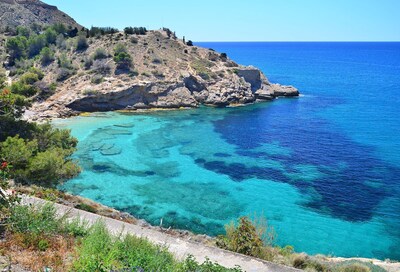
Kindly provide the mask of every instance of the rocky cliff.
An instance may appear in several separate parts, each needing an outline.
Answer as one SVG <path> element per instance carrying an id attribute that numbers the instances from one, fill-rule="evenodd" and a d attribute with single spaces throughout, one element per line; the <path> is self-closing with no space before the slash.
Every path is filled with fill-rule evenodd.
<path id="1" fill-rule="evenodd" d="M 18 26 L 30 26 L 35 23 L 42 25 L 49 25 L 57 23 L 62 23 L 74 27 L 82 27 L 73 19 L 63 12 L 59 11 L 57 7 L 46 4 L 38 0 L 0 0 L 0 26 L 4 28 L 8 26 L 12 28 Z"/>

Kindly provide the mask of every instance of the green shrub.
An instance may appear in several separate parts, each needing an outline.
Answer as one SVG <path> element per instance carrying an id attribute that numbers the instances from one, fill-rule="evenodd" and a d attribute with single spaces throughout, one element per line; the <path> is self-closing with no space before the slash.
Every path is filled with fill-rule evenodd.
<path id="1" fill-rule="evenodd" d="M 85 70 L 89 70 L 92 67 L 93 63 L 93 59 L 88 57 L 85 57 L 83 60 L 83 66 Z"/>
<path id="2" fill-rule="evenodd" d="M 13 165 L 14 167 L 13 171 L 19 170 L 17 169 L 22 168 L 26 168 L 28 165 L 30 159 L 37 148 L 37 141 L 28 141 L 21 139 L 18 135 L 14 137 L 9 137 L 0 145 L 2 156 L 7 161 Z"/>
<path id="3" fill-rule="evenodd" d="M 57 83 L 53 82 L 54 83 L 50 83 L 49 87 L 50 88 L 48 89 L 54 93 L 56 91 L 57 87 Z"/>
<path id="4" fill-rule="evenodd" d="M 1 110 L 0 115 L 0 140 L 4 140 L 10 131 L 20 130 L 21 126 L 15 126 L 14 118 L 20 118 L 24 111 L 25 107 L 29 105 L 29 102 L 24 98 L 26 97 L 16 94 L 12 93 L 9 89 L 5 89 L 0 92 L 0 106 Z"/>
<path id="5" fill-rule="evenodd" d="M 44 32 L 44 36 L 46 40 L 47 44 L 55 44 L 57 39 L 58 34 L 53 28 L 49 28 Z"/>
<path id="6" fill-rule="evenodd" d="M 73 69 L 72 61 L 69 59 L 65 53 L 61 54 L 58 58 L 58 66 L 61 68 L 69 69 Z"/>
<path id="7" fill-rule="evenodd" d="M 72 137 L 70 133 L 70 130 L 54 128 L 48 123 L 44 124 L 40 124 L 35 126 L 32 132 L 32 138 L 38 142 L 38 151 L 43 152 L 52 148 L 60 148 L 64 150 L 63 153 L 66 156 L 70 156 L 76 151 L 76 147 L 78 142 L 76 138 Z"/>
<path id="8" fill-rule="evenodd" d="M 16 94 L 21 95 L 26 97 L 30 97 L 34 95 L 38 92 L 38 90 L 37 88 L 30 85 L 25 84 L 19 81 L 20 82 L 16 82 L 11 85 L 11 91 Z"/>
<path id="9" fill-rule="evenodd" d="M 13 207 L 11 215 L 8 220 L 8 229 L 14 233 L 29 233 L 38 235 L 41 234 L 55 234 L 61 229 L 62 223 L 61 219 L 57 218 L 56 210 L 54 206 L 49 204 L 47 204 L 40 206 L 29 206 L 17 205 Z"/>
<path id="10" fill-rule="evenodd" d="M 239 218 L 238 223 L 232 222 L 225 226 L 226 234 L 218 236 L 216 242 L 219 247 L 236 252 L 269 260 L 273 259 L 274 255 L 276 255 L 280 252 L 272 247 L 275 236 L 276 235 L 272 227 L 269 227 L 265 218 L 261 216 L 254 215 L 254 218 L 244 217 Z"/>
<path id="11" fill-rule="evenodd" d="M 14 75 L 16 74 L 21 75 L 28 71 L 33 67 L 34 63 L 34 61 L 30 59 L 18 59 L 20 60 L 15 60 L 15 68 L 17 68 L 16 73 Z"/>
<path id="12" fill-rule="evenodd" d="M 6 43 L 6 49 L 10 56 L 11 61 L 13 64 L 16 60 L 26 56 L 26 53 L 28 42 L 27 38 L 23 36 L 19 36 L 17 37 L 13 37 L 8 39 Z"/>
<path id="13" fill-rule="evenodd" d="M 118 32 L 118 29 L 111 27 L 96 27 L 92 26 L 88 33 L 90 37 L 99 37 L 103 35 L 111 34 L 111 35 Z"/>
<path id="14" fill-rule="evenodd" d="M 50 48 L 46 47 L 42 49 L 40 53 L 41 64 L 43 65 L 47 65 L 52 62 L 53 62 L 55 58 L 54 57 L 54 53 Z"/>
<path id="15" fill-rule="evenodd" d="M 20 77 L 20 82 L 24 84 L 31 85 L 39 81 L 39 77 L 37 73 L 29 72 L 26 73 Z"/>
<path id="16" fill-rule="evenodd" d="M 17 205 L 13 207 L 11 214 L 7 221 L 8 230 L 14 234 L 19 234 L 26 246 L 37 250 L 44 251 L 51 247 L 51 238 L 55 235 L 66 235 L 76 237 L 82 237 L 76 245 L 76 252 L 72 260 L 72 271 L 121 271 L 130 270 L 134 267 L 138 271 L 212 272 L 216 272 L 243 271 L 238 267 L 228 269 L 212 262 L 208 259 L 204 262 L 200 264 L 190 255 L 182 262 L 178 262 L 166 248 L 152 244 L 148 240 L 130 235 L 122 236 L 112 236 L 103 222 L 98 222 L 88 229 L 87 223 L 77 219 L 71 221 L 65 216 L 58 216 L 54 205 L 50 204 L 46 204 L 41 206 L 23 206 Z"/>
<path id="17" fill-rule="evenodd" d="M 94 75 L 92 79 L 91 80 L 92 83 L 94 84 L 98 84 L 102 83 L 104 79 L 102 75 Z"/>
<path id="18" fill-rule="evenodd" d="M 73 263 L 73 270 L 78 271 L 105 271 L 127 269 L 134 267 L 140 268 L 144 271 L 174 271 L 175 262 L 173 256 L 163 248 L 153 245 L 146 240 L 141 238 L 137 238 L 129 235 L 123 238 L 117 237 L 112 237 L 106 228 L 103 223 L 96 223 L 90 230 L 88 235 L 82 240 L 81 244 L 77 249 L 77 256 Z"/>
<path id="19" fill-rule="evenodd" d="M 128 53 L 127 50 L 126 46 L 123 44 L 119 43 L 115 46 L 114 51 L 114 55 L 116 55 L 122 53 Z"/>
<path id="20" fill-rule="evenodd" d="M 57 73 L 57 81 L 63 81 L 75 74 L 75 70 L 73 66 L 72 61 L 69 59 L 65 53 L 62 53 L 58 58 L 58 65 L 60 68 Z"/>
<path id="21" fill-rule="evenodd" d="M 144 27 L 127 27 L 124 29 L 124 33 L 127 35 L 131 35 L 133 34 L 140 35 L 145 35 L 147 33 L 147 29 Z"/>
<path id="22" fill-rule="evenodd" d="M 108 57 L 108 55 L 107 51 L 103 48 L 97 48 L 93 54 L 93 56 L 92 56 L 94 60 L 104 59 Z"/>
<path id="23" fill-rule="evenodd" d="M 42 49 L 48 44 L 44 35 L 32 35 L 28 40 L 28 55 L 29 57 L 33 57 L 39 54 Z"/>
<path id="24" fill-rule="evenodd" d="M 80 35 L 77 37 L 76 44 L 76 49 L 77 51 L 81 51 L 86 50 L 89 46 L 89 44 L 88 44 L 86 36 L 82 35 Z"/>
<path id="25" fill-rule="evenodd" d="M 227 246 L 229 250 L 247 255 L 256 256 L 258 251 L 263 247 L 263 242 L 260 236 L 257 232 L 255 227 L 248 217 L 242 217 L 239 219 L 239 223 L 237 227 L 232 224 L 226 227 L 227 236 L 226 234 L 227 242 Z"/>
<path id="26" fill-rule="evenodd" d="M 71 161 L 65 160 L 65 155 L 63 150 L 59 148 L 55 148 L 42 152 L 38 152 L 35 156 L 31 158 L 27 171 L 28 180 L 33 180 L 37 183 L 49 186 L 57 185 L 61 181 L 76 176 L 80 171 L 79 167 Z"/>
<path id="27" fill-rule="evenodd" d="M 41 239 L 40 241 L 39 239 L 38 245 L 38 249 L 41 251 L 46 251 L 49 247 L 49 241 L 45 239 Z"/>
<path id="28" fill-rule="evenodd" d="M 11 215 L 7 220 L 8 229 L 13 233 L 18 233 L 41 237 L 57 234 L 64 234 L 76 237 L 80 237 L 84 236 L 88 233 L 87 222 L 82 221 L 78 218 L 69 221 L 66 216 L 58 216 L 54 205 L 47 203 L 48 204 L 31 206 L 19 205 L 15 205 L 12 209 Z"/>
<path id="29" fill-rule="evenodd" d="M 39 69 L 35 67 L 30 67 L 28 70 L 28 72 L 33 73 L 37 75 L 39 80 L 42 80 L 44 77 L 44 73 Z"/>
<path id="30" fill-rule="evenodd" d="M 177 271 L 186 272 L 231 272 L 241 272 L 242 270 L 239 266 L 235 266 L 235 268 L 231 268 L 231 269 L 223 267 L 216 263 L 211 262 L 208 258 L 201 264 L 200 264 L 195 260 L 193 256 L 189 255 L 178 267 Z"/>
<path id="31" fill-rule="evenodd" d="M 127 35 L 129 35 L 134 34 L 134 30 L 133 27 L 125 27 L 124 29 L 124 33 Z"/>
<path id="32" fill-rule="evenodd" d="M 66 49 L 67 45 L 66 47 L 66 42 L 63 34 L 59 34 L 56 39 L 56 46 L 61 49 L 63 50 Z"/>
<path id="33" fill-rule="evenodd" d="M 29 140 L 23 139 L 18 136 L 10 137 L 0 144 L 0 150 L 3 157 L 14 166 L 10 174 L 17 182 L 24 183 L 38 183 L 47 186 L 53 186 L 65 179 L 70 178 L 78 174 L 80 170 L 78 166 L 72 161 L 69 158 L 75 150 L 77 140 L 70 136 L 70 132 L 66 130 L 53 129 L 48 123 L 43 125 L 33 125 L 30 130 Z"/>
<path id="34" fill-rule="evenodd" d="M 285 256 L 289 256 L 294 253 L 294 247 L 289 245 L 285 246 L 285 247 L 280 249 L 280 253 Z"/>
<path id="35" fill-rule="evenodd" d="M 87 235 L 89 230 L 88 223 L 87 221 L 84 221 L 79 218 L 74 218 L 74 219 L 67 221 L 63 224 L 62 231 L 64 233 L 68 235 L 70 235 L 74 237 L 83 237 Z"/>
<path id="36" fill-rule="evenodd" d="M 209 272 L 242 271 L 239 267 L 228 269 L 221 266 L 208 260 L 201 264 L 197 263 L 192 256 L 187 257 L 182 263 L 176 261 L 172 255 L 165 248 L 154 245 L 145 239 L 129 235 L 122 237 L 112 237 L 103 223 L 96 223 L 90 230 L 88 235 L 82 239 L 82 243 L 78 246 L 76 256 L 73 262 L 73 271 L 105 271 L 131 269 L 134 267 L 141 271 L 162 271 L 193 272 Z"/>
<path id="37" fill-rule="evenodd" d="M 132 59 L 130 55 L 130 54 L 124 52 L 120 52 L 122 53 L 115 54 L 113 59 L 117 65 L 117 69 L 129 69 L 132 65 Z"/>
<path id="38" fill-rule="evenodd" d="M 30 38 L 28 37 L 32 34 L 31 33 L 30 29 L 27 28 L 23 26 L 18 26 L 16 29 L 17 35 L 19 36 L 23 36 L 27 38 Z"/>
<path id="39" fill-rule="evenodd" d="M 83 93 L 84 95 L 93 96 L 99 93 L 98 92 L 98 91 L 90 89 L 87 89 L 83 91 Z"/>
<path id="40" fill-rule="evenodd" d="M 59 34 L 65 34 L 67 31 L 67 27 L 62 23 L 58 23 L 54 24 L 51 28 Z"/>
<path id="41" fill-rule="evenodd" d="M 196 60 L 191 63 L 191 67 L 196 71 L 199 76 L 206 80 L 210 79 L 211 71 L 212 70 L 208 69 L 214 65 L 212 62 L 205 60 Z"/>
<path id="42" fill-rule="evenodd" d="M 37 34 L 41 32 L 43 28 L 42 29 L 42 25 L 34 22 L 34 24 L 33 22 L 30 26 L 30 29 L 35 33 Z"/>
<path id="43" fill-rule="evenodd" d="M 11 86 L 11 91 L 16 94 L 21 95 L 28 97 L 30 97 L 38 93 L 39 89 L 35 86 L 32 85 L 38 81 L 39 81 L 39 77 L 37 73 L 27 72 L 22 76 L 18 82 L 14 82 Z"/>

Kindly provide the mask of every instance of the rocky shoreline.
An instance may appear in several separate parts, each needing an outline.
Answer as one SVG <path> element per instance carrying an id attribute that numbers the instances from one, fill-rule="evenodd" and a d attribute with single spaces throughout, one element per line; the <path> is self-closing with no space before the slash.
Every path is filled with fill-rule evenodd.
<path id="1" fill-rule="evenodd" d="M 270 83 L 260 70 L 252 67 L 240 67 L 233 70 L 228 70 L 229 76 L 221 80 L 208 82 L 189 73 L 179 81 L 170 81 L 134 82 L 127 80 L 120 81 L 115 78 L 106 78 L 105 83 L 90 92 L 77 92 L 73 95 L 66 95 L 61 92 L 56 94 L 49 99 L 41 103 L 34 103 L 33 107 L 25 113 L 25 119 L 33 121 L 41 121 L 56 118 L 64 118 L 77 115 L 83 112 L 91 112 L 125 110 L 131 111 L 155 109 L 166 109 L 195 108 L 201 105 L 221 107 L 244 105 L 260 102 L 271 101 L 279 97 L 299 97 L 299 92 L 295 87 Z M 77 90 L 85 87 L 76 86 Z M 68 82 L 72 84 L 81 84 L 79 83 Z"/>

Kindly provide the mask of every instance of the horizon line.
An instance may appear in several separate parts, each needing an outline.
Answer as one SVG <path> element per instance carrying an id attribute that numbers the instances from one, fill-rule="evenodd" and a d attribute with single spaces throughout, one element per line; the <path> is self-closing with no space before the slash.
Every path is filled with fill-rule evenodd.
<path id="1" fill-rule="evenodd" d="M 192 42 L 199 43 L 211 43 L 215 42 L 222 43 L 224 42 L 229 43 L 269 43 L 267 42 L 274 43 L 400 43 L 400 39 L 399 41 L 352 41 L 348 40 L 350 41 L 194 41 Z"/>

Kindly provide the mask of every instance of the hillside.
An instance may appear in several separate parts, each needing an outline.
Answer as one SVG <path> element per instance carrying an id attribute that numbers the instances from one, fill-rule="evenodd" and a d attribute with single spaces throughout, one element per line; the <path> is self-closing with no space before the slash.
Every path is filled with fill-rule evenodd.
<path id="1" fill-rule="evenodd" d="M 225 106 L 252 103 L 258 101 L 271 100 L 279 96 L 298 96 L 298 91 L 294 87 L 270 83 L 261 71 L 253 67 L 244 67 L 231 60 L 226 54 L 195 46 L 190 42 L 180 41 L 170 29 L 164 29 L 148 31 L 144 28 L 131 28 L 124 32 L 111 28 L 71 28 L 79 25 L 71 18 L 54 7 L 38 1 L 0 0 L 0 9 L 4 11 L 1 20 L 3 27 L 15 30 L 6 32 L 2 42 L 8 50 L 2 53 L 5 67 L 10 73 L 13 82 L 21 85 L 20 78 L 33 67 L 44 72 L 44 78 L 35 83 L 29 94 L 20 93 L 31 98 L 32 104 L 31 110 L 27 111 L 26 118 L 32 120 L 42 120 L 47 118 L 64 117 L 82 112 L 160 108 L 196 107 L 201 105 Z M 13 40 L 7 45 L 6 40 Z M 22 86 L 14 86 L 16 90 Z"/>
<path id="2" fill-rule="evenodd" d="M 57 7 L 46 4 L 38 0 L 0 0 L 0 25 L 3 30 L 7 27 L 12 28 L 18 26 L 32 26 L 33 24 L 46 25 L 51 25 L 57 23 L 62 23 L 69 26 L 73 27 L 77 27 L 81 28 L 81 26 L 75 22 L 76 21 L 63 12 L 58 10 Z"/>

